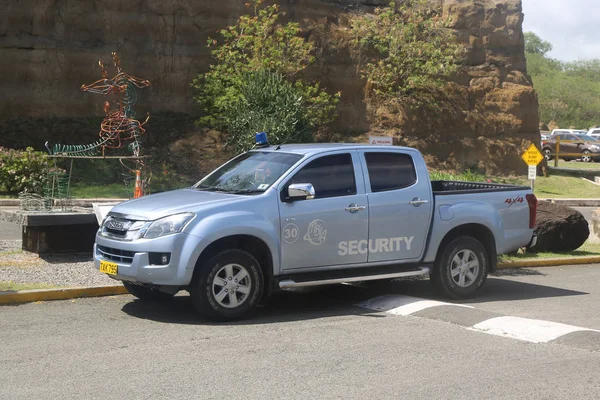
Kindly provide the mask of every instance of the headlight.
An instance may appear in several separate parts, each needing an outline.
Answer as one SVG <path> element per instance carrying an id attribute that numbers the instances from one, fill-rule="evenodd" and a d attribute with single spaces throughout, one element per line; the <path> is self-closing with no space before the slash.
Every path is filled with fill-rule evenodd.
<path id="1" fill-rule="evenodd" d="M 186 225 L 194 216 L 195 214 L 187 213 L 173 215 L 159 219 L 151 223 L 150 225 L 142 236 L 143 238 L 150 239 L 181 232 Z"/>

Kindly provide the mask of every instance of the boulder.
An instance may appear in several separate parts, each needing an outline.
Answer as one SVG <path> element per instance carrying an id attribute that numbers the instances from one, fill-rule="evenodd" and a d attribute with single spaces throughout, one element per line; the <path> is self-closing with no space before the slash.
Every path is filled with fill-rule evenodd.
<path id="1" fill-rule="evenodd" d="M 537 252 L 543 252 L 547 251 L 556 252 L 572 251 L 580 247 L 588 238 L 590 232 L 588 223 L 582 214 L 576 210 L 568 207 L 549 202 L 538 202 L 537 213 L 536 232 L 538 236 L 538 241 L 536 246 L 530 251 Z"/>

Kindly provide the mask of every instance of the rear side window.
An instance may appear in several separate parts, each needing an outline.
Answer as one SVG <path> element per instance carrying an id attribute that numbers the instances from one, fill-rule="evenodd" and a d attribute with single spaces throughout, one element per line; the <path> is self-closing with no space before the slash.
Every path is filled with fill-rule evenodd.
<path id="1" fill-rule="evenodd" d="M 309 183 L 313 185 L 315 190 L 315 199 L 351 195 L 357 194 L 352 158 L 350 154 L 346 153 L 321 157 L 309 163 L 300 170 L 291 180 L 288 184 L 297 183 Z"/>
<path id="2" fill-rule="evenodd" d="M 413 160 L 410 155 L 398 153 L 385 153 L 367 152 L 365 156 L 372 192 L 380 192 L 404 188 L 413 185 L 416 181 L 416 172 Z"/>

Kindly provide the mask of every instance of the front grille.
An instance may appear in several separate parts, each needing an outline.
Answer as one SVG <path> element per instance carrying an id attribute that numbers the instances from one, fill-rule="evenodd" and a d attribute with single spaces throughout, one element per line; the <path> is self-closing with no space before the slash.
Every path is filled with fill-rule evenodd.
<path id="1" fill-rule="evenodd" d="M 120 237 L 125 237 L 127 231 L 105 228 L 105 231 L 109 233 L 113 236 Z"/>
<path id="2" fill-rule="evenodd" d="M 135 253 L 133 251 L 129 251 L 111 248 L 99 245 L 97 245 L 97 251 L 104 259 L 116 262 L 120 262 L 124 263 L 131 264 Z"/>

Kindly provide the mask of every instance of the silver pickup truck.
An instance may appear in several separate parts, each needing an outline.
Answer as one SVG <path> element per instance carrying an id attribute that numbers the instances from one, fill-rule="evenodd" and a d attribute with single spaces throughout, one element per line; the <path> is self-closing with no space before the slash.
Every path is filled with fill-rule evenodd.
<path id="1" fill-rule="evenodd" d="M 130 293 L 143 300 L 167 299 L 181 290 L 188 290 L 195 308 L 213 320 L 233 320 L 248 316 L 262 299 L 274 290 L 345 282 L 375 280 L 421 275 L 428 275 L 437 289 L 450 298 L 466 298 L 474 295 L 496 267 L 497 256 L 535 243 L 534 231 L 537 201 L 530 188 L 507 185 L 430 180 L 424 159 L 417 149 L 403 147 L 339 144 L 322 144 L 269 146 L 261 142 L 255 149 L 235 157 L 190 188 L 151 195 L 119 204 L 109 212 L 97 233 L 94 254 L 96 268 L 123 283 Z"/>

